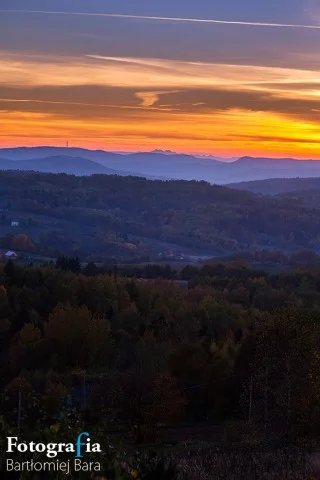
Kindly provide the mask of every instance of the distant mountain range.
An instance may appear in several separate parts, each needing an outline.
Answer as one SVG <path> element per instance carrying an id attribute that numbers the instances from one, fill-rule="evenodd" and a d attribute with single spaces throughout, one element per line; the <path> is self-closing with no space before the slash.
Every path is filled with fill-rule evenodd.
<path id="1" fill-rule="evenodd" d="M 151 180 L 162 179 L 161 177 L 141 174 L 134 172 L 121 171 L 106 167 L 99 163 L 83 157 L 75 157 L 64 155 L 57 155 L 41 158 L 35 158 L 24 160 L 10 160 L 0 157 L 0 170 L 39 171 L 37 172 L 52 173 L 62 173 L 71 174 L 79 176 L 98 174 L 129 176 L 141 176 Z"/>
<path id="2" fill-rule="evenodd" d="M 130 175 L 141 176 L 151 179 L 169 179 L 202 180 L 218 184 L 223 184 L 272 178 L 320 177 L 320 161 L 312 160 L 297 160 L 289 158 L 280 159 L 244 157 L 232 162 L 228 161 L 217 160 L 212 157 L 201 157 L 164 151 L 143 152 L 123 154 L 99 150 L 94 151 L 80 148 L 42 147 L 5 148 L 0 149 L 0 169 L 4 170 L 8 169 L 31 170 L 56 173 L 61 172 L 78 175 L 105 174 Z"/>
<path id="3" fill-rule="evenodd" d="M 41 158 L 25 160 L 16 160 L 16 161 L 0 158 L 0 168 L 3 170 L 25 170 L 38 171 L 50 173 L 63 173 L 74 174 L 75 172 L 80 175 L 97 174 L 126 174 L 123 172 L 119 172 L 115 170 L 107 168 L 96 162 L 80 157 L 74 157 L 59 155 Z"/>

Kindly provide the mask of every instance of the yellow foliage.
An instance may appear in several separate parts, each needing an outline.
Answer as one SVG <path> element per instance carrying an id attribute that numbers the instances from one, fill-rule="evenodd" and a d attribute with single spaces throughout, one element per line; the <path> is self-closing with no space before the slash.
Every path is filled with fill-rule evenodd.
<path id="1" fill-rule="evenodd" d="M 57 423 L 50 426 L 50 432 L 55 434 L 59 432 L 60 428 L 60 424 Z"/>
<path id="2" fill-rule="evenodd" d="M 49 320 L 45 328 L 45 338 L 55 343 L 56 350 L 58 355 L 64 355 L 64 360 L 68 361 L 70 367 L 86 368 L 92 365 L 101 355 L 105 355 L 109 350 L 110 345 L 109 326 L 107 321 L 100 318 L 94 317 L 87 307 L 75 308 L 69 305 L 65 306 L 60 305 L 56 307 L 52 314 L 50 315 Z"/>

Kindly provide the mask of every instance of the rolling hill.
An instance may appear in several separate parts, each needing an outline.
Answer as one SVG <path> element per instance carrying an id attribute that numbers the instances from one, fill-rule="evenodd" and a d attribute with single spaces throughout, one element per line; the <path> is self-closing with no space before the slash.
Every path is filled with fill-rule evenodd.
<path id="1" fill-rule="evenodd" d="M 50 173 L 64 173 L 76 175 L 91 175 L 96 174 L 117 175 L 128 176 L 132 175 L 137 176 L 146 176 L 146 178 L 150 178 L 149 176 L 137 173 L 123 171 L 119 171 L 106 167 L 99 163 L 83 157 L 70 156 L 66 155 L 55 155 L 42 158 L 37 158 L 22 160 L 9 160 L 4 158 L 0 158 L 0 170 L 11 170 L 32 171 Z"/>
<path id="2" fill-rule="evenodd" d="M 217 184 L 228 184 L 236 182 L 267 179 L 271 178 L 320 177 L 320 161 L 312 160 L 278 159 L 245 157 L 232 162 L 225 162 L 212 158 L 158 151 L 122 154 L 99 150 L 92 151 L 80 148 L 45 147 L 4 149 L 0 149 L 0 157 L 14 162 L 35 160 L 39 161 L 43 158 L 65 156 L 86 159 L 99 164 L 104 167 L 126 175 L 128 173 L 149 178 L 160 178 L 194 180 L 203 180 Z M 81 165 L 78 172 L 84 174 L 86 170 L 81 169 Z M 94 166 L 95 170 L 98 173 L 98 167 Z M 46 171 L 50 171 L 47 166 Z M 55 167 L 54 172 L 58 171 Z M 79 173 L 75 171 L 71 173 Z"/>
<path id="3" fill-rule="evenodd" d="M 79 175 L 99 174 L 115 174 L 119 173 L 114 170 L 104 167 L 98 163 L 81 157 L 61 156 L 57 155 L 43 158 L 15 161 L 4 159 L 0 159 L 0 168 L 3 170 L 7 169 L 10 170 L 21 170 L 38 171 L 52 173 L 65 173 L 74 174 L 75 172 Z"/>
<path id="4" fill-rule="evenodd" d="M 250 192 L 257 194 L 275 196 L 273 195 L 286 194 L 292 192 L 300 192 L 314 190 L 320 190 L 320 177 L 310 178 L 271 178 L 263 180 L 236 183 L 228 184 L 227 187 Z"/>
<path id="5" fill-rule="evenodd" d="M 119 244 L 139 245 L 138 249 L 152 250 L 154 245 L 174 244 L 178 248 L 191 250 L 206 255 L 217 255 L 225 253 L 258 248 L 276 248 L 286 250 L 309 249 L 320 250 L 320 209 L 307 207 L 290 198 L 278 197 L 265 197 L 204 182 L 189 181 L 151 181 L 143 178 L 108 175 L 96 175 L 79 177 L 55 174 L 15 172 L 1 172 L 0 177 L 0 196 L 3 212 L 2 231 L 9 231 L 5 227 L 13 219 L 21 220 L 20 228 L 23 233 L 34 232 L 42 242 L 61 248 L 79 248 L 83 251 L 110 254 L 110 244 L 118 248 Z"/>

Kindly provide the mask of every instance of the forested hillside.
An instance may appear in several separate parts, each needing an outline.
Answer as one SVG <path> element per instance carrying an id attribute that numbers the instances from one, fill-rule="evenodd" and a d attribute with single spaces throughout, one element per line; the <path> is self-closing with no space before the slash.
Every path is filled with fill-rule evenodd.
<path id="1" fill-rule="evenodd" d="M 78 431 L 87 430 L 103 444 L 103 455 L 99 457 L 109 478 L 128 479 L 124 465 L 134 465 L 140 478 L 181 479 L 195 480 L 213 469 L 222 478 L 231 478 L 235 467 L 239 479 L 258 478 L 310 478 L 305 452 L 262 452 L 253 445 L 268 441 L 277 446 L 293 442 L 310 442 L 316 439 L 320 428 L 318 410 L 320 386 L 319 368 L 320 270 L 292 272 L 276 276 L 250 270 L 236 263 L 225 265 L 211 263 L 190 275 L 189 289 L 182 289 L 163 279 L 140 283 L 117 275 L 93 275 L 75 274 L 52 267 L 22 268 L 10 262 L 0 270 L 0 380 L 1 432 L 3 436 L 20 431 L 25 441 L 62 438 L 71 442 Z M 117 452 L 123 476 L 117 476 L 109 470 L 116 461 L 109 458 L 110 444 L 116 444 L 119 438 L 130 453 L 142 445 L 169 444 L 176 464 L 171 476 L 142 476 L 145 465 L 126 455 L 121 461 L 121 447 Z M 180 442 L 199 442 L 203 442 L 192 455 L 184 446 L 178 461 Z M 243 444 L 243 450 L 223 451 L 223 445 Z M 279 477 L 279 464 L 288 477 Z M 214 447 L 222 444 L 221 451 Z"/>
<path id="2" fill-rule="evenodd" d="M 282 198 L 287 199 L 294 204 L 303 206 L 310 209 L 318 209 L 320 204 L 320 186 L 315 189 L 305 190 L 301 191 L 301 190 L 296 191 L 287 193 L 282 195 Z"/>
<path id="3" fill-rule="evenodd" d="M 169 181 L 152 181 L 141 178 L 98 175 L 87 177 L 76 177 L 63 174 L 17 173 L 5 172 L 0 174 L 0 193 L 2 205 L 2 231 L 11 234 L 28 233 L 33 241 L 69 254 L 76 252 L 88 255 L 93 252 L 105 255 L 125 255 L 134 252 L 146 253 L 158 242 L 176 245 L 180 248 L 187 248 L 211 254 L 224 253 L 262 246 L 271 246 L 287 249 L 307 248 L 316 249 L 320 247 L 320 209 L 311 209 L 287 198 L 263 198 L 249 193 L 211 185 L 205 182 Z M 17 230 L 9 229 L 11 220 L 20 220 L 21 224 Z"/>
<path id="4" fill-rule="evenodd" d="M 303 192 L 312 190 L 313 191 L 320 190 L 320 178 L 302 178 L 299 177 L 295 178 L 271 178 L 263 180 L 258 180 L 228 184 L 227 187 L 250 192 L 263 195 L 272 195 L 270 196 L 285 194 L 295 192 Z"/>

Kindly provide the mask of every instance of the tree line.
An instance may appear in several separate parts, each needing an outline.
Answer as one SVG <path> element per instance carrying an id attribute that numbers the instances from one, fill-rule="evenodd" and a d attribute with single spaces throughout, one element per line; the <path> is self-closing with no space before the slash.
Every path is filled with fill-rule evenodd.
<path id="1" fill-rule="evenodd" d="M 18 390 L 29 400 L 24 401 L 22 421 L 25 428 L 32 428 L 39 419 L 39 412 L 43 412 L 43 423 L 52 422 L 71 403 L 91 424 L 98 424 L 103 420 L 125 423 L 137 442 L 156 438 L 159 424 L 175 425 L 184 422 L 210 421 L 217 424 L 236 419 L 263 429 L 266 433 L 290 438 L 318 428 L 317 411 L 320 382 L 318 373 L 320 300 L 320 271 L 303 271 L 274 275 L 251 270 L 241 265 L 207 265 L 189 281 L 189 289 L 182 289 L 171 281 L 159 278 L 142 283 L 118 274 L 100 274 L 89 276 L 79 272 L 64 271 L 53 266 L 23 268 L 9 261 L 1 270 L 0 311 L 1 372 L 2 408 L 8 422 L 15 425 Z"/>

